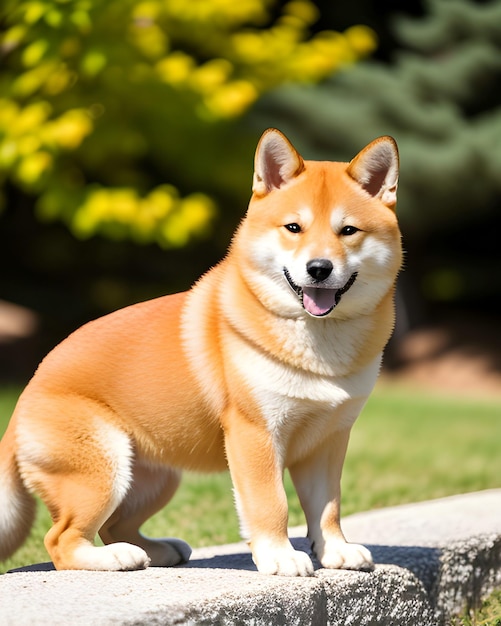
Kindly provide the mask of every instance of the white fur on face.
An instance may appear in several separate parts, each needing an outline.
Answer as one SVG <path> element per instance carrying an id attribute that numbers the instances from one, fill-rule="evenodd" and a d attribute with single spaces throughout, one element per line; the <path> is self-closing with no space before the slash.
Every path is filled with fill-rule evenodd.
<path id="1" fill-rule="evenodd" d="M 344 318 L 349 315 L 356 315 L 357 311 L 365 313 L 374 308 L 393 283 L 396 271 L 395 256 L 397 249 L 388 239 L 386 233 L 370 232 L 354 235 L 363 239 L 358 247 L 350 246 L 339 233 L 350 221 L 345 210 L 341 206 L 333 209 L 328 227 L 332 230 L 332 240 L 322 245 L 314 241 L 310 241 L 293 249 L 283 249 L 278 228 L 266 232 L 257 240 L 249 251 L 250 263 L 247 276 L 256 293 L 266 307 L 285 317 L 298 317 L 306 314 L 297 295 L 293 292 L 284 275 L 284 268 L 286 268 L 295 284 L 301 288 L 314 285 L 314 281 L 307 271 L 307 264 L 311 259 L 320 258 L 329 259 L 333 265 L 332 273 L 321 285 L 329 289 L 342 289 L 356 272 L 357 277 L 353 285 L 329 315 L 335 317 L 341 314 Z M 306 229 L 310 226 L 314 218 L 313 211 L 307 207 L 287 217 L 287 223 L 298 221 Z"/>
<path id="2" fill-rule="evenodd" d="M 292 261 L 292 253 L 281 248 L 279 232 L 277 228 L 262 235 L 249 252 L 251 265 L 246 274 L 249 282 L 253 287 L 253 291 L 267 308 L 285 317 L 296 317 L 305 313 L 297 297 L 291 290 L 284 275 L 284 267 L 288 267 Z"/>

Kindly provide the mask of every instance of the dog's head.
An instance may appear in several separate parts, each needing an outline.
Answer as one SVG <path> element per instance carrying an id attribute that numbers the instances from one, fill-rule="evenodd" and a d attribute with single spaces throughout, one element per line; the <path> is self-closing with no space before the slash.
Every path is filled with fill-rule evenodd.
<path id="1" fill-rule="evenodd" d="M 398 149 L 392 137 L 382 137 L 369 144 L 349 163 L 305 161 L 283 134 L 272 128 L 263 134 L 256 151 L 253 193 L 248 212 L 237 234 L 240 243 L 241 265 L 247 280 L 263 304 L 278 314 L 287 317 L 296 317 L 307 314 L 314 317 L 338 316 L 345 317 L 371 311 L 393 286 L 402 258 L 400 236 L 395 212 L 398 175 Z"/>

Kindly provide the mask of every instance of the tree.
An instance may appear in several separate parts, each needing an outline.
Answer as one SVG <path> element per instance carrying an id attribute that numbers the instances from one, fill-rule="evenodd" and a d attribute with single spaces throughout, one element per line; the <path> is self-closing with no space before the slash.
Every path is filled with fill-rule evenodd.
<path id="1" fill-rule="evenodd" d="M 270 0 L 191 0 L 5 0 L 0 18 L 4 28 L 0 50 L 0 178 L 4 206 L 13 188 L 34 199 L 36 214 L 43 220 L 63 220 L 75 235 L 84 239 L 98 233 L 114 238 L 131 238 L 138 243 L 154 242 L 166 247 L 182 247 L 194 237 L 206 234 L 221 197 L 241 189 L 244 173 L 240 158 L 243 149 L 234 133 L 235 123 L 266 91 L 289 82 L 313 83 L 372 51 L 376 42 L 372 30 L 359 26 L 340 33 L 326 30 L 310 36 L 309 28 L 318 16 L 312 0 L 292 0 L 281 6 Z"/>
<path id="2" fill-rule="evenodd" d="M 340 72 L 321 85 L 306 88 L 284 87 L 265 97 L 253 114 L 256 120 L 280 121 L 281 128 L 296 138 L 299 149 L 313 158 L 350 158 L 371 139 L 379 135 L 390 134 L 396 138 L 401 151 L 401 174 L 399 190 L 399 210 L 407 249 L 406 274 L 411 275 L 424 302 L 449 302 L 455 305 L 498 308 L 501 301 L 501 283 L 493 284 L 492 275 L 501 273 L 497 241 L 501 217 L 499 209 L 501 198 L 501 91 L 501 2 L 497 0 L 479 3 L 468 0 L 428 0 L 428 13 L 423 17 L 394 19 L 395 30 L 402 44 L 390 63 L 368 61 L 358 64 L 348 72 Z"/>

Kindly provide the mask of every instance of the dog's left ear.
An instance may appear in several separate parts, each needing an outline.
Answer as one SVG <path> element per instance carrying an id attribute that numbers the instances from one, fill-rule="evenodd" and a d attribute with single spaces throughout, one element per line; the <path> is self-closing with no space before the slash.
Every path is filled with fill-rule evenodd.
<path id="1" fill-rule="evenodd" d="M 396 202 L 399 168 L 399 157 L 397 145 L 394 139 L 388 135 L 375 140 L 365 147 L 350 163 L 346 172 L 368 192 L 390 208 L 395 209 Z"/>
<path id="2" fill-rule="evenodd" d="M 258 144 L 255 155 L 255 166 L 253 182 L 253 192 L 258 195 L 265 195 L 275 189 L 279 189 L 301 173 L 304 168 L 304 162 L 302 158 L 286 137 L 279 131 L 275 129 L 268 129 L 263 134 Z"/>

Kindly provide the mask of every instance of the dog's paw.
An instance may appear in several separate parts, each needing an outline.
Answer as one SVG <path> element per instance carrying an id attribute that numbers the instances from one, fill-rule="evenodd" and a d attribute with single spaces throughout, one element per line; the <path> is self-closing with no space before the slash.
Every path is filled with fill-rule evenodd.
<path id="1" fill-rule="evenodd" d="M 151 566 L 167 567 L 176 565 L 187 562 L 191 555 L 192 549 L 187 543 L 179 539 L 174 538 L 154 539 L 145 539 L 145 541 L 141 543 L 151 560 Z"/>
<path id="2" fill-rule="evenodd" d="M 98 547 L 91 545 L 83 545 L 76 549 L 73 555 L 72 562 L 72 569 L 80 569 L 102 571 L 119 571 L 143 569 L 149 566 L 151 560 L 143 549 L 135 545 L 123 542 Z"/>
<path id="3" fill-rule="evenodd" d="M 370 551 L 363 545 L 338 541 L 328 545 L 320 559 L 322 566 L 326 568 L 333 569 L 362 570 L 370 570 L 374 569 L 374 563 Z"/>
<path id="4" fill-rule="evenodd" d="M 311 576 L 314 572 L 313 564 L 309 556 L 304 552 L 295 550 L 292 546 L 287 547 L 262 549 L 258 555 L 254 551 L 253 558 L 259 572 L 263 574 L 287 576 Z"/>

